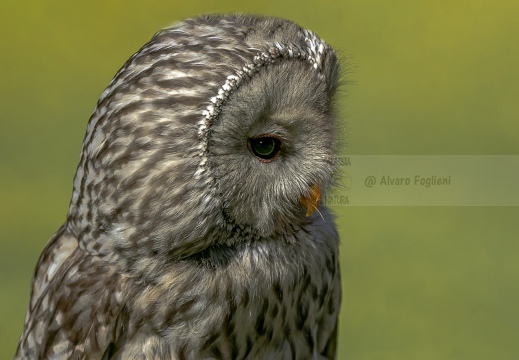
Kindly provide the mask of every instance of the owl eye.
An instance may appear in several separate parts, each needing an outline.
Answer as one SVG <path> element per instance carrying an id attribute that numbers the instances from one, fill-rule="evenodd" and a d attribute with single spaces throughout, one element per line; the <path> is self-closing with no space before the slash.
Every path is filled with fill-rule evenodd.
<path id="1" fill-rule="evenodd" d="M 283 144 L 282 140 L 278 137 L 274 135 L 270 134 L 262 135 L 248 139 L 248 148 L 260 161 L 265 162 L 269 162 L 275 159 L 278 155 Z"/>

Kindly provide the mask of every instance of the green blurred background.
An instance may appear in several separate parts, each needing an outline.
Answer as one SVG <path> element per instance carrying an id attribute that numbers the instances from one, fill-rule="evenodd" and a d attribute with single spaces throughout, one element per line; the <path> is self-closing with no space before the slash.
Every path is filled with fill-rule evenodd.
<path id="1" fill-rule="evenodd" d="M 305 1 L 141 1 L 2 1 L 0 6 L 1 53 L 0 108 L 0 358 L 12 358 L 21 332 L 29 294 L 30 278 L 39 254 L 48 239 L 64 220 L 86 123 L 101 92 L 124 61 L 161 28 L 185 17 L 210 12 L 242 11 L 287 17 L 315 31 L 348 59 L 347 84 L 339 95 L 341 111 L 348 125 L 346 154 L 519 154 L 519 3 L 515 0 L 438 2 L 405 0 Z M 343 305 L 340 322 L 339 359 L 519 359 L 519 207 L 336 207 L 342 239 Z"/>

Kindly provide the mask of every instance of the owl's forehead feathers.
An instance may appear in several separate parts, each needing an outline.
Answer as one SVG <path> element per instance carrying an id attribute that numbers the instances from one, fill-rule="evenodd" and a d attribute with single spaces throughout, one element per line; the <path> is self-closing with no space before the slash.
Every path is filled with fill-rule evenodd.
<path id="1" fill-rule="evenodd" d="M 131 57 L 117 74 L 100 98 L 100 103 L 122 84 L 151 73 L 162 72 L 162 78 L 201 77 L 206 80 L 205 71 L 221 73 L 233 79 L 252 75 L 260 67 L 281 59 L 296 58 L 308 61 L 324 77 L 323 68 L 325 57 L 332 57 L 331 68 L 337 66 L 333 50 L 312 32 L 284 19 L 238 15 L 209 15 L 187 20 L 159 32 L 135 54 Z"/>

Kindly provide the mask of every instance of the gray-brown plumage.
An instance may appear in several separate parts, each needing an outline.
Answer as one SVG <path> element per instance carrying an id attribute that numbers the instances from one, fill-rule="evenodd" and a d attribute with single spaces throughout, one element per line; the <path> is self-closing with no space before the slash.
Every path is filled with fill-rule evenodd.
<path id="1" fill-rule="evenodd" d="M 314 34 L 286 20 L 240 15 L 214 15 L 191 19 L 157 33 L 150 42 L 128 60 L 103 93 L 87 127 L 67 220 L 46 246 L 37 265 L 24 329 L 15 358 L 21 359 L 334 359 L 340 296 L 337 232 L 328 209 L 319 203 L 320 194 L 330 185 L 336 162 L 336 127 L 331 103 L 338 81 L 338 65 L 334 51 Z"/>

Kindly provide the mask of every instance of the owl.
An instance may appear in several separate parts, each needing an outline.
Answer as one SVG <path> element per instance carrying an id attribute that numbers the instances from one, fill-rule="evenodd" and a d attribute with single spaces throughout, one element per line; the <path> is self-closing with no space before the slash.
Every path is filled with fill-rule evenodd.
<path id="1" fill-rule="evenodd" d="M 341 293 L 338 248 L 339 239 L 332 214 L 319 200 L 333 186 L 337 163 L 338 139 L 333 100 L 338 84 L 339 66 L 335 51 L 312 32 L 281 18 L 234 15 L 208 15 L 184 21 L 159 32 L 125 63 L 102 94 L 88 124 L 65 223 L 48 242 L 36 266 L 25 324 L 15 359 L 335 359 Z"/>

